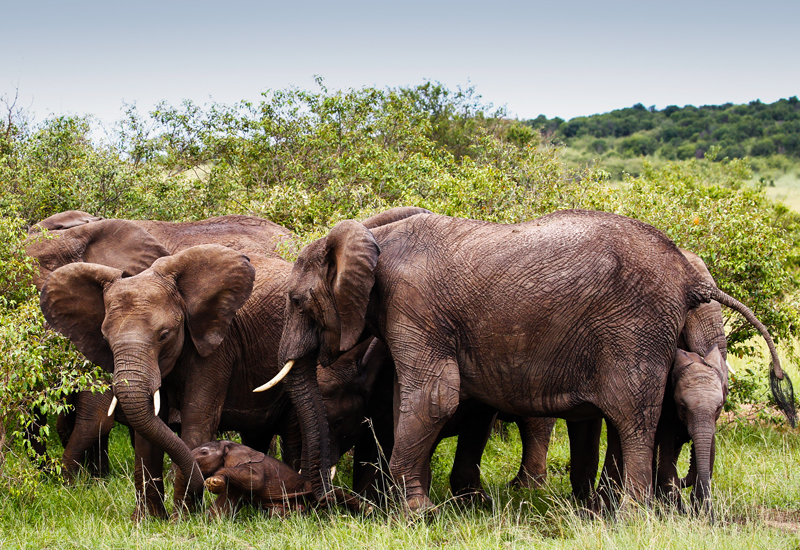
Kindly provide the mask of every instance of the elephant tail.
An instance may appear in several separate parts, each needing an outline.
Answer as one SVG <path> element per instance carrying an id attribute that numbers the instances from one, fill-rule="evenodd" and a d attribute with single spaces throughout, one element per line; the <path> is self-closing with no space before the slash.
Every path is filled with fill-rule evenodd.
<path id="1" fill-rule="evenodd" d="M 747 306 L 714 286 L 709 284 L 703 284 L 701 291 L 704 302 L 714 300 L 738 312 L 753 326 L 761 333 L 769 348 L 772 360 L 772 368 L 770 372 L 770 386 L 772 394 L 777 404 L 789 421 L 793 428 L 796 423 L 796 414 L 793 387 L 791 380 L 781 367 L 775 344 L 766 327 Z"/>

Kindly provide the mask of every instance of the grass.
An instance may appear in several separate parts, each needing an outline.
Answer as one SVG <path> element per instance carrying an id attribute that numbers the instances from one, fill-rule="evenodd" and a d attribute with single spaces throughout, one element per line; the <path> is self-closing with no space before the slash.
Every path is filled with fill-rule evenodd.
<path id="1" fill-rule="evenodd" d="M 353 515 L 338 509 L 313 511 L 284 518 L 270 518 L 255 509 L 245 509 L 232 519 L 210 520 L 201 514 L 178 523 L 150 520 L 134 525 L 129 518 L 134 504 L 132 453 L 126 432 L 118 428 L 112 433 L 112 476 L 99 480 L 85 478 L 70 488 L 51 478 L 44 481 L 33 498 L 7 495 L 0 501 L 0 547 L 7 548 L 316 548 L 623 548 L 780 548 L 800 546 L 800 446 L 794 433 L 782 424 L 751 422 L 736 415 L 720 424 L 714 484 L 717 522 L 713 525 L 704 518 L 690 517 L 659 508 L 630 507 L 624 515 L 611 519 L 586 519 L 569 498 L 569 458 L 565 425 L 559 420 L 549 458 L 549 480 L 543 490 L 511 490 L 505 484 L 517 470 L 521 449 L 517 429 L 511 426 L 505 439 L 493 435 L 483 460 L 483 480 L 494 501 L 491 507 L 471 507 L 455 501 L 448 496 L 446 481 L 455 447 L 453 439 L 443 442 L 433 459 L 434 483 L 432 496 L 440 512 L 430 519 L 409 518 L 396 509 L 374 510 L 369 515 Z M 348 472 L 345 466 L 336 481 L 346 483 Z"/>

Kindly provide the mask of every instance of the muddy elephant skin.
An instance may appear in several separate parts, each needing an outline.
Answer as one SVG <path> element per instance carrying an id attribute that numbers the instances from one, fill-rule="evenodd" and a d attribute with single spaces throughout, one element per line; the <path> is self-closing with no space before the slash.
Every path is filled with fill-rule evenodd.
<path id="1" fill-rule="evenodd" d="M 406 503 L 412 511 L 432 508 L 423 479 L 424 464 L 439 433 L 463 399 L 471 398 L 506 413 L 528 416 L 556 416 L 578 421 L 606 417 L 619 431 L 628 492 L 637 500 L 646 500 L 651 482 L 652 450 L 665 387 L 680 331 L 690 310 L 713 299 L 730 303 L 734 300 L 704 281 L 673 243 L 655 228 L 628 218 L 600 212 L 561 211 L 527 223 L 507 225 L 422 214 L 370 230 L 356 221 L 340 222 L 328 235 L 303 248 L 289 278 L 286 320 L 280 348 L 280 361 L 294 365 L 286 384 L 295 387 L 293 395 L 319 393 L 308 371 L 318 362 L 326 367 L 370 333 L 387 343 L 397 371 L 395 444 L 390 463 L 391 476 L 406 490 Z M 297 407 L 304 432 L 317 434 L 317 442 L 307 447 L 315 494 L 324 501 L 329 490 L 326 417 Z"/>

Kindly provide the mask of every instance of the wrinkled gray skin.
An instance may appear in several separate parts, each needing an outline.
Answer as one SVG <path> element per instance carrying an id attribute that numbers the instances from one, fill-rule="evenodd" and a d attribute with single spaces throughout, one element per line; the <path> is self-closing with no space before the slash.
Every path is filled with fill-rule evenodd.
<path id="1" fill-rule="evenodd" d="M 284 282 L 292 265 L 282 260 L 253 255 L 249 257 L 220 245 L 201 245 L 158 259 L 151 267 L 134 276 L 125 278 L 121 270 L 95 264 L 73 263 L 53 271 L 43 289 L 41 301 L 44 316 L 55 329 L 69 337 L 86 357 L 113 374 L 113 391 L 136 434 L 136 472 L 137 503 L 134 519 L 150 514 L 164 517 L 162 469 L 162 451 L 166 451 L 178 468 L 175 495 L 176 513 L 185 506 L 191 511 L 202 493 L 202 480 L 194 471 L 190 449 L 213 438 L 218 430 L 235 430 L 267 443 L 273 434 L 289 425 L 290 403 L 279 387 L 259 395 L 250 391 L 256 382 L 277 372 L 276 349 L 282 325 Z M 181 435 L 180 439 L 165 424 L 168 405 L 180 409 Z M 164 404 L 159 417 L 154 414 L 154 395 L 159 388 Z"/>
<path id="2" fill-rule="evenodd" d="M 317 367 L 317 376 L 330 428 L 331 462 L 336 463 L 345 451 L 354 447 L 353 491 L 374 501 L 379 501 L 389 494 L 392 482 L 386 475 L 394 444 L 394 365 L 385 344 L 374 338 L 368 338 L 338 358 L 334 366 L 330 368 Z M 441 431 L 431 453 L 442 438 L 457 436 L 458 440 L 450 481 L 453 494 L 487 502 L 492 501 L 480 482 L 480 461 L 497 411 L 472 400 L 459 403 L 458 409 Z M 427 487 L 431 484 L 430 458 L 426 462 L 423 475 Z"/>
<path id="3" fill-rule="evenodd" d="M 694 508 L 711 512 L 710 492 L 710 478 L 713 471 L 715 423 L 727 394 L 728 367 L 726 361 L 726 341 L 721 306 L 716 300 L 689 311 L 679 337 L 677 350 L 656 435 L 657 460 L 653 466 L 655 492 L 659 497 L 683 509 L 679 488 L 693 485 L 692 500 Z M 598 420 L 580 423 L 568 422 L 573 459 L 571 477 L 575 496 L 587 503 L 590 499 L 596 475 L 601 424 Z M 619 466 L 622 462 L 618 436 L 613 425 L 608 425 L 608 449 L 599 491 L 601 500 L 589 504 L 598 511 L 616 498 L 615 490 L 621 483 L 622 476 Z M 693 440 L 691 468 L 686 478 L 678 479 L 677 462 L 683 445 Z M 680 250 L 708 284 L 717 285 L 701 258 L 687 250 Z M 532 441 L 530 446 L 539 454 L 546 453 L 546 445 Z M 546 430 L 548 419 L 528 419 Z M 756 325 L 770 344 L 769 335 Z M 542 463 L 540 473 L 545 471 Z M 682 348 L 693 350 L 687 353 Z"/>
<path id="4" fill-rule="evenodd" d="M 524 224 L 504 225 L 423 214 L 371 230 L 354 221 L 341 222 L 326 236 L 301 250 L 289 280 L 286 320 L 280 348 L 281 361 L 296 360 L 286 384 L 295 388 L 291 395 L 319 395 L 315 377 L 308 375 L 318 363 L 329 367 L 335 358 L 357 344 L 365 331 L 387 343 L 398 372 L 394 447 L 390 462 L 391 475 L 406 491 L 407 506 L 414 511 L 432 507 L 423 478 L 424 464 L 442 427 L 453 414 L 460 400 L 472 398 L 504 412 L 527 416 L 559 416 L 574 420 L 608 417 L 620 435 L 628 493 L 640 500 L 646 499 L 651 483 L 652 450 L 667 377 L 687 311 L 711 299 L 735 301 L 705 281 L 661 232 L 638 221 L 601 212 L 563 211 Z M 306 446 L 315 494 L 323 501 L 330 489 L 328 431 L 325 416 L 297 407 L 304 434 L 314 434 L 315 440 Z"/>
<path id="5" fill-rule="evenodd" d="M 261 254 L 267 256 L 276 256 L 276 248 L 293 237 L 290 231 L 266 219 L 249 216 L 232 215 L 187 222 L 167 222 L 144 220 L 106 220 L 81 211 L 66 211 L 37 222 L 31 229 L 32 240 L 27 247 L 28 254 L 38 260 L 40 273 L 36 283 L 39 290 L 51 271 L 69 263 L 79 262 L 96 263 L 122 269 L 127 277 L 143 271 L 158 257 L 175 253 L 200 244 L 219 244 L 247 254 Z M 41 228 L 50 230 L 51 239 L 35 239 Z"/>
<path id="6" fill-rule="evenodd" d="M 75 261 L 114 258 L 120 270 L 84 263 L 70 264 L 52 273 L 42 293 L 42 308 L 50 324 L 67 335 L 88 358 L 114 374 L 114 391 L 137 434 L 136 453 L 137 519 L 145 514 L 164 515 L 161 449 L 165 449 L 179 469 L 176 481 L 176 510 L 185 505 L 192 509 L 202 487 L 191 473 L 193 466 L 187 449 L 212 438 L 218 428 L 238 430 L 246 441 L 269 442 L 272 433 L 283 428 L 282 439 L 299 452 L 299 435 L 286 416 L 293 414 L 282 387 L 255 396 L 250 389 L 275 375 L 277 346 L 283 322 L 285 282 L 291 265 L 283 260 L 251 254 L 252 266 L 243 256 L 223 247 L 189 248 L 153 263 L 153 259 L 166 254 L 166 248 L 135 224 L 121 220 L 105 220 L 70 229 L 94 235 L 86 241 L 71 233 L 60 240 L 68 244 L 46 257 L 45 265 L 51 268 L 55 260 L 84 255 Z M 163 385 L 166 404 L 179 408 L 182 425 L 181 440 L 164 427 L 165 405 L 160 419 L 153 415 L 153 393 Z M 100 247 L 96 243 L 131 244 L 135 252 L 121 255 L 118 262 L 112 246 Z M 246 303 L 245 281 L 255 265 L 253 294 Z M 396 209 L 398 214 L 409 215 L 408 209 Z M 381 220 L 391 219 L 391 213 L 382 213 Z"/>
<path id="7" fill-rule="evenodd" d="M 125 276 L 135 275 L 150 266 L 155 259 L 201 244 L 221 244 L 242 252 L 274 256 L 278 245 L 292 237 L 290 231 L 268 220 L 247 216 L 226 216 L 191 222 L 165 222 L 142 220 L 108 220 L 80 211 L 73 210 L 60 213 L 43 220 L 31 227 L 27 252 L 39 262 L 40 271 L 35 283 L 40 291 L 50 273 L 61 266 L 77 262 L 96 263 L 121 269 Z M 114 421 L 106 415 L 112 396 L 110 390 L 103 395 L 84 392 L 70 398 L 76 410 L 72 414 L 59 418 L 59 431 L 65 444 L 62 462 L 67 479 L 73 478 L 87 457 L 91 457 L 88 466 L 92 475 L 104 475 L 108 468 L 107 438 Z M 284 449 L 284 455 L 299 454 L 299 441 L 290 438 L 289 443 L 298 449 Z M 38 239 L 37 235 L 43 229 L 49 230 L 52 239 Z M 252 440 L 251 444 L 262 445 Z"/>

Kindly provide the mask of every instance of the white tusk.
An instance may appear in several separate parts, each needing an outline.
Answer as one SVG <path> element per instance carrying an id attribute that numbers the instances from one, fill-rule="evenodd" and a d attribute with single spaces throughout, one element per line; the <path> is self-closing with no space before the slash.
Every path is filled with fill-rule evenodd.
<path id="1" fill-rule="evenodd" d="M 115 409 L 117 405 L 118 401 L 117 397 L 114 395 L 113 397 L 112 395 L 112 400 L 108 410 L 108 415 L 109 417 L 113 416 Z"/>
<path id="2" fill-rule="evenodd" d="M 337 470 L 337 469 L 336 465 L 335 465 L 331 467 L 330 474 L 330 478 L 332 481 L 335 477 Z"/>
<path id="3" fill-rule="evenodd" d="M 160 392 L 158 389 L 153 396 L 154 400 L 154 406 L 155 416 L 158 416 L 160 409 Z"/>
<path id="4" fill-rule="evenodd" d="M 729 374 L 734 375 L 735 377 L 736 373 L 735 371 L 732 367 L 731 364 L 726 362 L 726 364 Z"/>
<path id="5" fill-rule="evenodd" d="M 281 381 L 289 372 L 293 366 L 295 362 L 294 360 L 289 360 L 285 365 L 281 371 L 270 381 L 263 385 L 253 390 L 253 392 L 262 392 L 267 390 L 271 388 Z"/>

